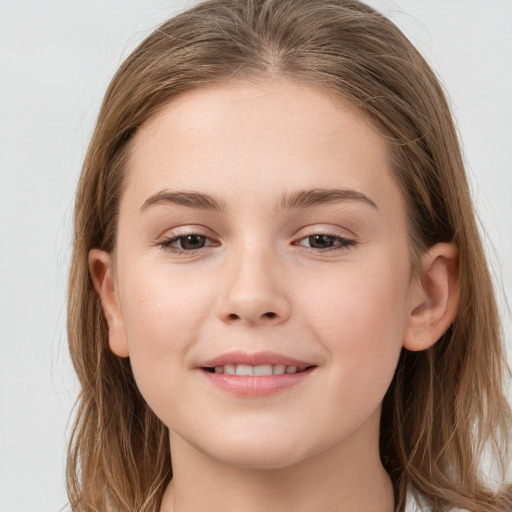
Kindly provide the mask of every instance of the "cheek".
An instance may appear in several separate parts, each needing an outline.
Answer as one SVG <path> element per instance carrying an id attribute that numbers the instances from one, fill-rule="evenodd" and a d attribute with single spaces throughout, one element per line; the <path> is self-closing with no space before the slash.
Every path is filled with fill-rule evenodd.
<path id="1" fill-rule="evenodd" d="M 199 327 L 196 322 L 210 306 L 211 294 L 209 288 L 209 281 L 200 278 L 193 272 L 185 272 L 178 268 L 160 264 L 133 265 L 125 270 L 130 279 L 123 279 L 127 286 L 121 292 L 121 302 L 130 345 L 135 345 L 143 341 L 145 348 L 157 347 L 161 344 L 168 346 L 171 339 L 180 340 L 185 338 L 184 333 L 193 337 L 194 330 Z"/>
<path id="2" fill-rule="evenodd" d="M 201 279 L 187 279 L 184 275 L 160 264 L 153 266 L 147 264 L 139 268 L 134 265 L 124 270 L 130 275 L 130 279 L 123 279 L 127 286 L 120 291 L 122 307 L 131 363 L 137 383 L 142 393 L 150 404 L 160 396 L 169 395 L 169 389 L 179 389 L 180 383 L 177 377 L 183 366 L 189 348 L 200 338 L 203 319 L 211 309 L 210 299 L 211 295 L 207 282 Z"/>
<path id="3" fill-rule="evenodd" d="M 354 267 L 326 281 L 322 292 L 310 295 L 309 304 L 303 309 L 309 312 L 309 323 L 313 325 L 318 337 L 327 350 L 336 372 L 333 376 L 338 391 L 349 394 L 349 400 L 354 399 L 354 406 L 358 406 L 357 402 L 366 392 L 374 397 L 376 402 L 381 400 L 389 385 L 393 376 L 401 349 L 405 325 L 408 284 L 408 273 L 393 265 L 391 260 L 380 259 L 378 267 L 364 266 Z"/>
<path id="4" fill-rule="evenodd" d="M 398 334 L 403 328 L 406 310 L 409 277 L 408 264 L 398 264 L 392 257 L 373 257 L 374 264 L 370 262 L 361 264 L 353 262 L 320 276 L 315 283 L 304 282 L 306 290 L 303 294 L 306 302 L 304 309 L 315 313 L 312 319 L 326 334 L 335 333 L 348 342 L 378 344 L 380 339 Z M 372 332 L 381 336 L 370 336 Z"/>

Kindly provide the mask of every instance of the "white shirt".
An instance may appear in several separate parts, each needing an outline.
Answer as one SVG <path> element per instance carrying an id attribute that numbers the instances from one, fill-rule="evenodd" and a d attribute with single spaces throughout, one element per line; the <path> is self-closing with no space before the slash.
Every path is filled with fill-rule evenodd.
<path id="1" fill-rule="evenodd" d="M 405 512 L 431 512 L 431 508 L 427 505 L 421 502 L 421 498 L 419 504 L 410 492 L 407 497 Z M 450 509 L 450 512 L 468 512 L 458 508 Z"/>
<path id="2" fill-rule="evenodd" d="M 427 508 L 423 506 L 418 504 L 414 497 L 409 493 L 407 497 L 405 512 L 426 512 Z"/>

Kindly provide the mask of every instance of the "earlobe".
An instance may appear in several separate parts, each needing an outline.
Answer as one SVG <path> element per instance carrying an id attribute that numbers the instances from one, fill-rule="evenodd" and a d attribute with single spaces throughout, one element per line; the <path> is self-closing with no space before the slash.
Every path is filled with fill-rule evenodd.
<path id="1" fill-rule="evenodd" d="M 423 275 L 413 283 L 410 296 L 409 311 L 404 333 L 403 346 L 407 349 L 413 351 L 420 351 L 429 348 L 443 335 L 455 318 L 457 311 L 459 295 L 458 250 L 454 243 L 440 243 L 433 246 L 422 258 Z"/>
<path id="2" fill-rule="evenodd" d="M 95 290 L 101 302 L 103 310 L 109 329 L 109 345 L 112 352 L 120 357 L 128 357 L 129 353 L 123 318 L 115 285 L 115 279 L 111 255 L 104 251 L 98 249 L 94 249 L 89 252 L 88 264 L 89 262 L 89 269 Z"/>

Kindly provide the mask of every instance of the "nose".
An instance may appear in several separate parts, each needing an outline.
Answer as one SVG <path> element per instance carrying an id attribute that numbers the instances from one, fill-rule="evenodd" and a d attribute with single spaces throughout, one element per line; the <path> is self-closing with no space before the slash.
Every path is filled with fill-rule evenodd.
<path id="1" fill-rule="evenodd" d="M 261 251 L 247 251 L 226 262 L 226 270 L 223 291 L 219 299 L 218 314 L 222 321 L 229 323 L 253 325 L 276 325 L 286 322 L 290 315 L 290 304 L 286 277 L 272 255 Z"/>

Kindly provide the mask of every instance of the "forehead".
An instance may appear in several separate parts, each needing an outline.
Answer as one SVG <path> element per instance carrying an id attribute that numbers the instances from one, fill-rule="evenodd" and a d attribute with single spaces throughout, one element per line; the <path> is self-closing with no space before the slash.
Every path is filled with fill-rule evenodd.
<path id="1" fill-rule="evenodd" d="M 127 167 L 126 187 L 147 196 L 163 188 L 198 190 L 205 188 L 207 192 L 222 196 L 234 192 L 241 202 L 253 197 L 257 191 L 265 190 L 268 197 L 273 191 L 292 192 L 296 189 L 346 187 L 361 191 L 368 195 L 377 194 L 394 185 L 389 168 L 388 148 L 386 142 L 357 110 L 322 89 L 281 79 L 257 82 L 235 81 L 210 85 L 189 91 L 165 105 L 139 129 L 135 136 Z"/>

